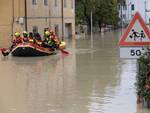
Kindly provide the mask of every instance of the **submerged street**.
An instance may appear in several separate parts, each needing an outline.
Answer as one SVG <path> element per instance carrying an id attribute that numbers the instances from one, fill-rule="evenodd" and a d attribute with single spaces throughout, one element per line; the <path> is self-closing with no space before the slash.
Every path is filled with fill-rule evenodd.
<path id="1" fill-rule="evenodd" d="M 135 86 L 136 78 L 136 60 L 120 59 L 119 56 L 119 52 L 118 41 L 121 34 L 120 30 L 112 32 L 107 32 L 103 34 L 94 34 L 93 44 L 91 41 L 90 36 L 85 37 L 82 35 L 74 40 L 67 40 L 68 48 L 67 46 L 67 51 L 69 51 L 70 55 L 66 56 L 61 53 L 55 55 L 43 57 L 14 57 L 10 56 L 5 58 L 0 54 L 0 93 L 0 113 L 149 113 L 150 110 L 142 108 L 141 105 L 137 105 L 136 100 L 136 90 Z"/>

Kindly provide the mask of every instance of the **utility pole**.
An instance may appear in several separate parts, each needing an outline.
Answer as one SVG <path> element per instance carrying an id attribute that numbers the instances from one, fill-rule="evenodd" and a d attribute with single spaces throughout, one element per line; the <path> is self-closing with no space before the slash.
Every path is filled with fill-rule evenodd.
<path id="1" fill-rule="evenodd" d="M 25 8 L 25 31 L 27 31 L 27 0 L 24 0 Z"/>
<path id="2" fill-rule="evenodd" d="M 146 0 L 145 1 L 145 24 L 146 22 Z"/>
<path id="3" fill-rule="evenodd" d="M 92 3 L 91 12 L 90 16 L 91 14 L 91 49 L 93 49 L 93 10 L 94 4 Z M 90 1 L 92 2 L 92 0 Z"/>
<path id="4" fill-rule="evenodd" d="M 132 6 L 132 2 L 130 2 L 127 4 L 128 8 L 127 6 L 128 14 L 128 25 L 131 18 L 130 16 L 133 15 L 131 13 L 132 9 L 129 7 Z"/>
<path id="5" fill-rule="evenodd" d="M 64 39 L 64 2 L 65 1 L 61 0 L 61 5 L 62 17 L 62 42 Z"/>
<path id="6" fill-rule="evenodd" d="M 93 49 L 93 13 L 91 9 L 91 49 Z"/>

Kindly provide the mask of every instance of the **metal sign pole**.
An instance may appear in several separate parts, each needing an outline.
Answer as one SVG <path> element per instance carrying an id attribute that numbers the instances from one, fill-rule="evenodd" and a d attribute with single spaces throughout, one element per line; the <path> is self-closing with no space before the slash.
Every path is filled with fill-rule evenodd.
<path id="1" fill-rule="evenodd" d="M 145 1 L 145 23 L 147 23 L 146 18 L 146 0 Z"/>
<path id="2" fill-rule="evenodd" d="M 91 49 L 93 49 L 93 12 L 91 10 Z"/>

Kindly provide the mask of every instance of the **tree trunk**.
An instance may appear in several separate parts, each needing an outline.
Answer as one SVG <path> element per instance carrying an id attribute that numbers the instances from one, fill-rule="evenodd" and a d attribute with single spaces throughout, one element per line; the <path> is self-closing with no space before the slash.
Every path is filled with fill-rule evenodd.
<path id="1" fill-rule="evenodd" d="M 88 28 L 88 33 L 92 32 L 91 31 L 91 20 L 88 16 L 87 18 L 87 22 L 88 26 L 87 24 Z"/>
<path id="2" fill-rule="evenodd" d="M 102 24 L 99 20 L 99 27 L 101 33 L 102 31 Z"/>
<path id="3" fill-rule="evenodd" d="M 87 13 L 87 8 L 84 4 L 84 13 L 86 20 L 88 29 L 88 33 L 90 33 L 91 29 L 91 20 Z"/>

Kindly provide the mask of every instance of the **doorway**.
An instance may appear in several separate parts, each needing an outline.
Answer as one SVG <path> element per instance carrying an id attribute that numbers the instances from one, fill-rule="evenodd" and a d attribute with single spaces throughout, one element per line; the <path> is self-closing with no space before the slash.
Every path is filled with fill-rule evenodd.
<path id="1" fill-rule="evenodd" d="M 71 38 L 72 36 L 72 23 L 65 23 L 65 37 L 67 38 Z"/>

